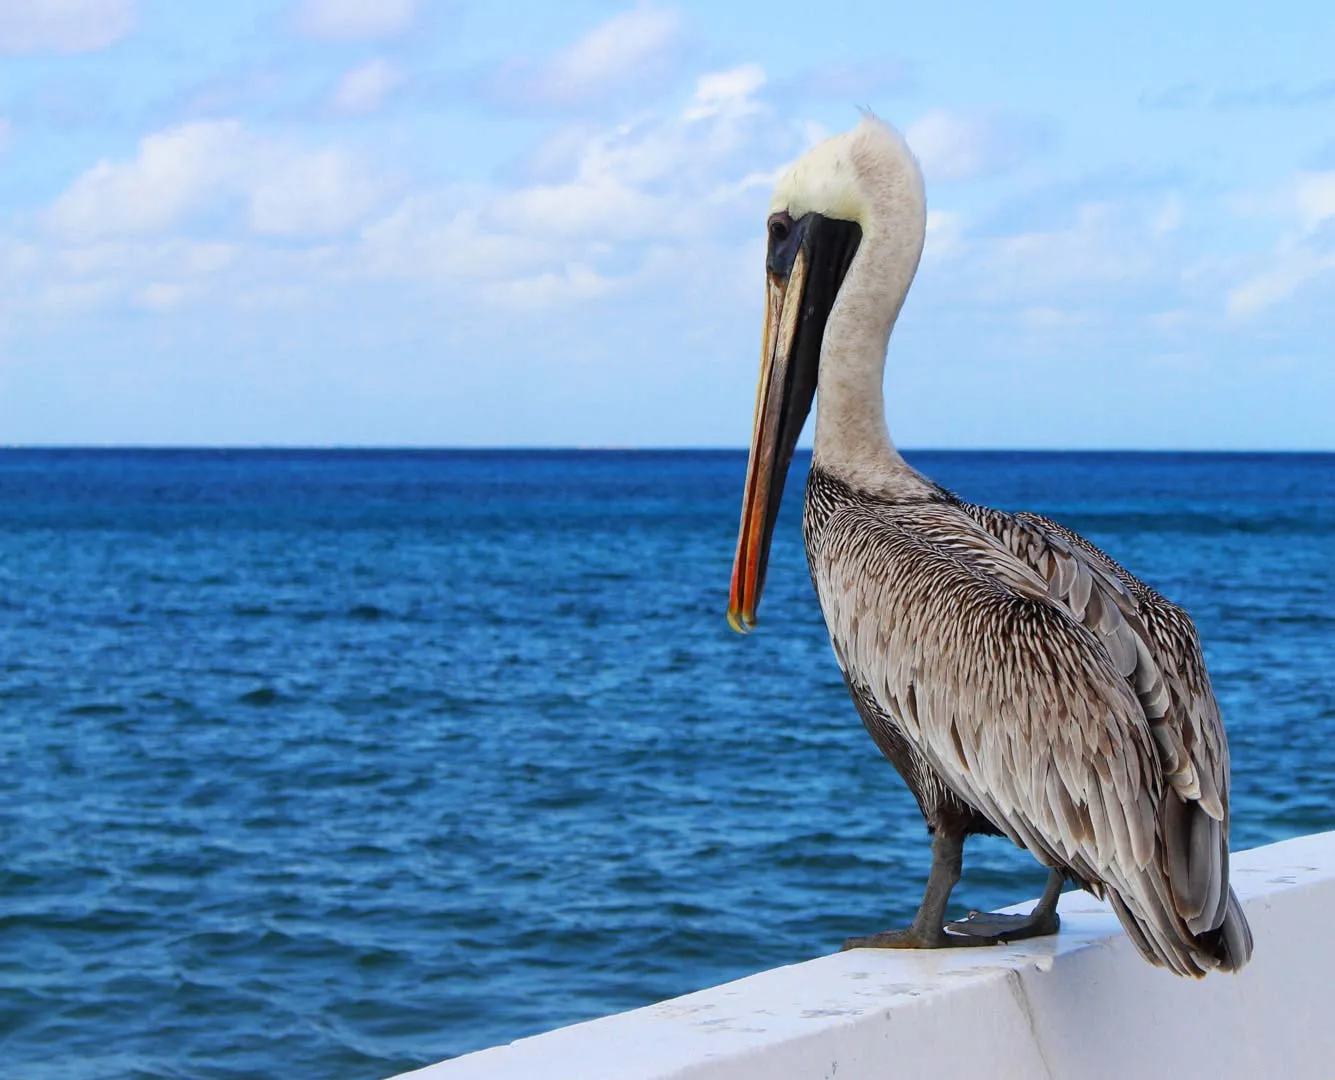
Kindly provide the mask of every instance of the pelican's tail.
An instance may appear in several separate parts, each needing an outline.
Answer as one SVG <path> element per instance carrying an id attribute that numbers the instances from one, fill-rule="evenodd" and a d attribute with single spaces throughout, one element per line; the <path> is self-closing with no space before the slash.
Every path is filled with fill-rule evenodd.
<path id="1" fill-rule="evenodd" d="M 1106 895 L 1130 939 L 1142 956 L 1152 964 L 1169 968 L 1179 975 L 1201 977 L 1211 971 L 1237 972 L 1249 961 L 1253 948 L 1253 936 L 1239 900 L 1233 890 L 1229 888 L 1222 918 L 1217 927 L 1194 933 L 1179 914 L 1163 905 L 1143 904 L 1113 887 L 1108 887 Z"/>
<path id="2" fill-rule="evenodd" d="M 1200 936 L 1203 943 L 1213 936 L 1215 940 L 1214 956 L 1217 960 L 1218 970 L 1235 972 L 1241 969 L 1251 958 L 1253 947 L 1253 937 L 1247 920 L 1235 892 L 1230 887 L 1224 920 L 1219 929 Z"/>
<path id="3" fill-rule="evenodd" d="M 1240 903 L 1229 882 L 1228 822 L 1226 813 L 1217 819 L 1197 800 L 1183 800 L 1171 791 L 1164 793 L 1160 822 L 1158 857 L 1129 873 L 1114 873 L 1107 883 L 1110 902 L 1132 941 L 1148 961 L 1166 966 L 1181 975 L 1199 977 L 1211 971 L 1238 971 L 1250 960 L 1253 938 Z"/>

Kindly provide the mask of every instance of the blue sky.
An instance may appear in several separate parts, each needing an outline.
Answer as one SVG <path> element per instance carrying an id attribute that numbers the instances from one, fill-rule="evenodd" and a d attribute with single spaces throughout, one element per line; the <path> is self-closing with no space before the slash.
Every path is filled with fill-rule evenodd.
<path id="1" fill-rule="evenodd" d="M 0 444 L 744 445 L 750 433 L 763 287 L 763 223 L 773 174 L 821 135 L 850 126 L 865 105 L 904 130 L 925 166 L 930 205 L 927 253 L 889 352 L 887 391 L 892 431 L 901 446 L 1335 448 L 1335 4 L 1223 3 L 1020 4 L 491 2 L 460 0 L 0 0 Z"/>

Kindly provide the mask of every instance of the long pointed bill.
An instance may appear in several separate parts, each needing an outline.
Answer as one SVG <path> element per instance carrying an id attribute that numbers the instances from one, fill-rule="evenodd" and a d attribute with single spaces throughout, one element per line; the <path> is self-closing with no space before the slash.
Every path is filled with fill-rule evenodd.
<path id="1" fill-rule="evenodd" d="M 792 456 L 815 395 L 821 346 L 826 320 L 862 233 L 855 223 L 829 220 L 812 213 L 795 224 L 781 248 L 771 250 L 757 402 L 736 555 L 732 575 L 728 620 L 733 629 L 746 634 L 756 625 L 756 610 L 763 590 L 771 541 Z"/>
<path id="2" fill-rule="evenodd" d="M 732 576 L 728 620 L 735 631 L 747 633 L 757 624 L 755 612 L 763 585 L 774 524 L 794 446 L 811 404 L 810 392 L 803 403 L 792 395 L 793 349 L 805 282 L 807 262 L 805 252 L 798 251 L 790 277 L 785 281 L 769 278 L 756 409 L 736 557 Z"/>

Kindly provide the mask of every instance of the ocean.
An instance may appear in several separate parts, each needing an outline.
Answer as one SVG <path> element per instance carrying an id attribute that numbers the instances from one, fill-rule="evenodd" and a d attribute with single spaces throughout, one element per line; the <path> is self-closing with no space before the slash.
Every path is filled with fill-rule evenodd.
<path id="1" fill-rule="evenodd" d="M 739 638 L 724 617 L 746 456 L 741 452 L 100 451 L 0 450 L 0 1075 L 25 1080 L 317 1077 L 364 1080 L 835 950 L 844 937 L 906 922 L 920 897 L 930 852 L 917 806 L 861 728 L 835 665 L 805 568 L 799 527 L 802 456 L 795 464 L 755 634 Z M 1047 513 L 1082 532 L 1194 615 L 1231 737 L 1234 844 L 1238 849 L 1335 826 L 1335 455 L 924 452 L 906 455 L 927 474 L 974 501 Z M 971 840 L 955 909 L 987 908 L 1037 896 L 1045 873 L 1005 840 Z"/>

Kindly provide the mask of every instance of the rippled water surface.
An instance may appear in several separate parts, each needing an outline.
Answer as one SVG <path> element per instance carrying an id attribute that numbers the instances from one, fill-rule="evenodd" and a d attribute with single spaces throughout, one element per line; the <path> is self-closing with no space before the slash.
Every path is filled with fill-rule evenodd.
<path id="1" fill-rule="evenodd" d="M 745 459 L 740 453 L 308 453 L 0 451 L 0 1075 L 25 1079 L 373 1077 L 829 951 L 845 936 L 905 921 L 918 902 L 929 853 L 917 807 L 862 730 L 834 664 L 806 573 L 793 494 L 779 528 L 759 632 L 743 640 L 722 619 Z M 915 464 L 970 499 L 1046 512 L 1080 530 L 1189 609 L 1197 621 L 1233 743 L 1235 847 L 1335 826 L 1335 457 L 918 453 Z M 1037 894 L 1043 872 L 1002 840 L 972 841 L 957 907 L 995 907 Z"/>

